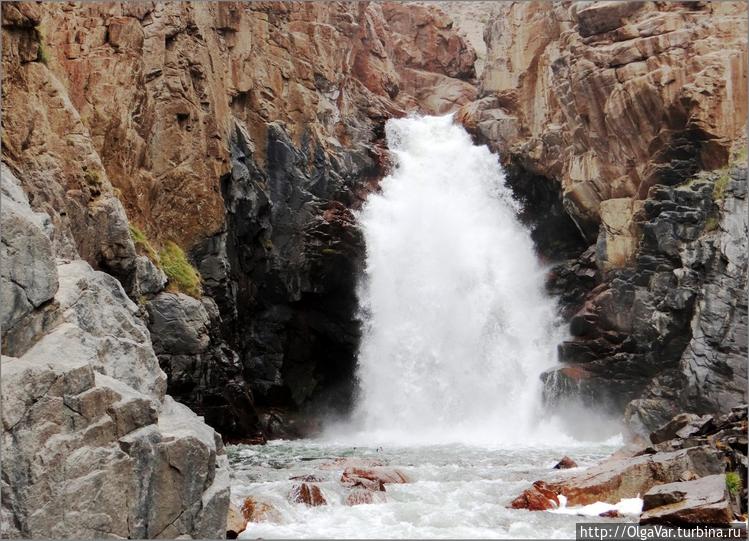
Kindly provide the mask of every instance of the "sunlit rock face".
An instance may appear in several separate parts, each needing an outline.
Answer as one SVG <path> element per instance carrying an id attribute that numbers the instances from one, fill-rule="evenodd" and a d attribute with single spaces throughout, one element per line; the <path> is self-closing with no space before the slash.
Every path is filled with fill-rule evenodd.
<path id="1" fill-rule="evenodd" d="M 602 201 L 618 198 L 644 198 L 655 183 L 671 184 L 684 180 L 699 170 L 719 168 L 727 163 L 730 145 L 745 129 L 747 94 L 746 8 L 742 2 L 707 3 L 603 2 L 521 2 L 504 4 L 485 30 L 488 48 L 486 65 L 481 82 L 480 99 L 464 109 L 464 121 L 508 159 L 516 155 L 531 172 L 560 180 L 567 208 L 591 241 L 595 239 Z"/>

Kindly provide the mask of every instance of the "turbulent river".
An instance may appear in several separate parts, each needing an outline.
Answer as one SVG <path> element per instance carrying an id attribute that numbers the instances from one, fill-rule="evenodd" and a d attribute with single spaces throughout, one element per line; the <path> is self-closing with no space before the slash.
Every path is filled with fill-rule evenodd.
<path id="1" fill-rule="evenodd" d="M 574 523 L 580 519 L 564 511 L 539 513 L 506 509 L 507 504 L 534 480 L 549 475 L 550 468 L 564 455 L 572 456 L 580 466 L 588 465 L 613 452 L 620 439 L 604 433 L 578 442 L 555 417 L 541 408 L 539 375 L 556 364 L 556 345 L 564 339 L 566 330 L 557 320 L 555 302 L 544 293 L 544 267 L 538 262 L 529 233 L 517 219 L 517 207 L 496 158 L 486 147 L 474 145 L 467 133 L 447 116 L 397 119 L 387 122 L 386 136 L 397 167 L 382 181 L 380 193 L 371 196 L 357 217 L 367 245 L 366 265 L 359 292 L 364 333 L 357 368 L 358 397 L 350 421 L 330 426 L 318 440 L 278 441 L 262 446 L 237 446 L 229 449 L 233 472 L 232 499 L 238 503 L 248 496 L 272 509 L 261 522 L 251 522 L 241 537 L 379 538 L 574 537 Z M 371 458 L 404 471 L 412 482 L 388 485 L 382 502 L 350 506 L 345 504 L 347 489 L 340 484 L 341 471 L 327 464 L 340 457 Z M 312 507 L 288 501 L 295 475 L 316 475 L 327 505 Z M 586 424 L 582 415 L 576 424 Z"/>

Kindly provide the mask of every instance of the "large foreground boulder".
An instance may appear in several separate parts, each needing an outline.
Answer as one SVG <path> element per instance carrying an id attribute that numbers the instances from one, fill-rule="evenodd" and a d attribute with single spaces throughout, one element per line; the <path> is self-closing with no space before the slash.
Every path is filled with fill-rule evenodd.
<path id="1" fill-rule="evenodd" d="M 23 278 L 21 290 L 28 303 L 2 303 L 2 322 L 18 321 L 12 328 L 3 328 L 2 390 L 2 537 L 45 538 L 217 538 L 225 536 L 229 489 L 228 462 L 221 439 L 200 417 L 165 394 L 166 378 L 155 355 L 148 330 L 139 317 L 139 309 L 127 296 L 118 279 L 96 270 L 83 260 L 55 261 L 43 237 L 49 232 L 18 191 L 9 215 L 15 226 L 7 229 L 3 213 L 3 267 Z"/>
<path id="2" fill-rule="evenodd" d="M 701 446 L 665 453 L 659 453 L 629 457 L 621 457 L 615 456 L 569 479 L 549 485 L 554 491 L 567 497 L 568 505 L 585 505 L 601 501 L 611 503 L 616 503 L 623 499 L 635 497 L 646 492 L 654 485 L 679 481 L 688 470 L 698 476 L 703 476 L 722 473 L 725 469 L 720 453 L 708 446 Z"/>

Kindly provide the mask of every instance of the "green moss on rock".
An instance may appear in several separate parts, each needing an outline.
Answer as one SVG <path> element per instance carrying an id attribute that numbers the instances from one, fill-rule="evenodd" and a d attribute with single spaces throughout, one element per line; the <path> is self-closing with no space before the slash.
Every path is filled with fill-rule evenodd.
<path id="1" fill-rule="evenodd" d="M 160 267 L 160 257 L 143 231 L 133 224 L 129 224 L 129 229 L 131 237 L 135 245 L 137 250 L 145 255 L 155 264 Z"/>
<path id="2" fill-rule="evenodd" d="M 162 269 L 168 278 L 168 290 L 181 292 L 196 298 L 200 297 L 202 292 L 201 285 L 201 278 L 199 273 L 190 263 L 181 247 L 171 241 L 167 241 L 159 253 L 160 265 Z"/>

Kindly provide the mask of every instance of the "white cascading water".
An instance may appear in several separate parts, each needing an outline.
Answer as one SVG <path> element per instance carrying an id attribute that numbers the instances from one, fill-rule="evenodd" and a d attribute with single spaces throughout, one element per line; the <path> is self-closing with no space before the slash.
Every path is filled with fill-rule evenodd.
<path id="1" fill-rule="evenodd" d="M 556 346 L 564 336 L 556 323 L 555 303 L 544 294 L 544 271 L 535 254 L 529 233 L 516 217 L 518 209 L 496 157 L 484 146 L 475 146 L 464 129 L 446 117 L 407 117 L 388 121 L 386 131 L 388 145 L 396 160 L 396 169 L 381 182 L 381 193 L 370 196 L 358 217 L 367 245 L 366 267 L 360 294 L 365 327 L 358 368 L 359 396 L 355 416 L 358 429 L 374 441 L 423 442 L 461 441 L 490 443 L 529 442 L 539 419 L 540 373 L 556 363 Z"/>

